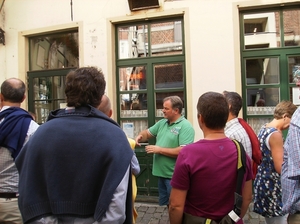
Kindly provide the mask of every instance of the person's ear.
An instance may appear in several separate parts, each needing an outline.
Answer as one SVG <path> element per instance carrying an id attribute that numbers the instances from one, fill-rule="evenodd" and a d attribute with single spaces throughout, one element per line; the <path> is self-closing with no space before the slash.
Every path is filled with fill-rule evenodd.
<path id="1" fill-rule="evenodd" d="M 113 116 L 112 115 L 112 109 L 110 109 L 109 113 L 109 117 Z"/>

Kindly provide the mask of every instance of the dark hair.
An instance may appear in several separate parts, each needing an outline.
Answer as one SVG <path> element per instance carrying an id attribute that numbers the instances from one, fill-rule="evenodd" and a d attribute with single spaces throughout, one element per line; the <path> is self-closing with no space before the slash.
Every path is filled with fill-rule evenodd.
<path id="1" fill-rule="evenodd" d="M 205 125 L 209 128 L 215 130 L 221 129 L 225 127 L 228 118 L 229 112 L 229 107 L 227 101 L 224 96 L 220 93 L 214 92 L 207 92 L 200 96 L 198 100 L 197 107 L 198 115 L 199 117 L 200 113 L 203 118 Z"/>
<path id="2" fill-rule="evenodd" d="M 98 107 L 101 101 L 102 96 L 103 96 L 105 91 L 106 83 L 104 76 L 101 70 L 94 67 L 83 67 L 72 71 L 67 74 L 66 79 L 66 85 L 65 92 L 67 99 L 67 106 L 72 106 L 77 107 L 86 105 L 90 105 L 94 107 Z"/>
<path id="3" fill-rule="evenodd" d="M 5 101 L 8 101 L 14 103 L 22 103 L 22 102 L 24 99 L 24 97 L 26 89 L 25 84 L 22 80 L 15 78 L 11 78 L 4 81 L 1 86 L 1 93 Z"/>
<path id="4" fill-rule="evenodd" d="M 242 106 L 242 98 L 238 93 L 234 92 L 223 91 L 223 93 L 229 105 L 231 105 L 230 109 L 229 109 L 231 114 L 235 115 L 237 118 Z"/>
<path id="5" fill-rule="evenodd" d="M 183 102 L 179 96 L 167 96 L 169 97 L 165 97 L 163 100 L 163 102 L 168 101 L 166 100 L 170 100 L 172 106 L 172 110 L 173 109 L 177 108 L 178 109 L 180 114 L 182 113 L 183 106 Z"/>

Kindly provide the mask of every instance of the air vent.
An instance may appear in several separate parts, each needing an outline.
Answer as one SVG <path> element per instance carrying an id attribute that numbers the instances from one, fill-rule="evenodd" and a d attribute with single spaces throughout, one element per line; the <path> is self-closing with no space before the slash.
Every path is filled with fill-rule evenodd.
<path id="1" fill-rule="evenodd" d="M 128 0 L 129 6 L 131 11 L 142 10 L 142 9 L 157 8 L 159 7 L 159 3 L 158 0 Z"/>

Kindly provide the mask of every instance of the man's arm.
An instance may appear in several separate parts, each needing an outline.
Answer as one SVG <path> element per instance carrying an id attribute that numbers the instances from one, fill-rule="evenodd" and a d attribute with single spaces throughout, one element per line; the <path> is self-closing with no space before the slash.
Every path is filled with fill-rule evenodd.
<path id="1" fill-rule="evenodd" d="M 148 129 L 141 131 L 138 135 L 135 140 L 137 145 L 141 146 L 140 143 L 140 142 L 144 142 L 153 137 L 148 130 Z"/>
<path id="2" fill-rule="evenodd" d="M 250 203 L 251 203 L 252 199 L 252 179 L 251 179 L 247 181 L 246 181 L 243 188 L 242 193 L 243 202 L 242 204 L 240 218 L 243 218 L 247 211 Z"/>
<path id="3" fill-rule="evenodd" d="M 171 157 L 175 157 L 175 159 L 178 155 L 180 151 L 183 147 L 184 146 L 179 146 L 175 148 L 170 148 L 160 147 L 156 145 L 147 145 L 145 148 L 145 149 L 147 153 L 160 154 Z"/>
<path id="4" fill-rule="evenodd" d="M 130 168 L 129 166 L 122 180 L 118 186 L 114 194 L 111 202 L 103 218 L 100 222 L 94 222 L 98 224 L 104 223 L 107 224 L 119 223 L 123 223 L 124 222 L 126 217 L 125 213 L 126 203 L 126 198 L 128 187 L 128 183 L 130 172 Z"/>
<path id="5" fill-rule="evenodd" d="M 140 172 L 140 167 L 139 162 L 137 158 L 135 152 L 134 154 L 131 161 L 131 168 L 132 174 L 136 175 L 135 176 L 139 174 Z"/>
<path id="6" fill-rule="evenodd" d="M 169 208 L 169 212 L 170 224 L 181 224 L 182 222 L 184 208 L 187 192 L 187 190 L 182 190 L 174 188 L 172 188 L 170 196 Z"/>

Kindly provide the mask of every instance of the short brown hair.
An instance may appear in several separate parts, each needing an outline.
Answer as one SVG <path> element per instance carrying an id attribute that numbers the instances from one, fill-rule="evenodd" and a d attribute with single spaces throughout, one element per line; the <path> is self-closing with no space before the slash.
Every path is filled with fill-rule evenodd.
<path id="1" fill-rule="evenodd" d="M 207 92 L 205 93 L 199 97 L 197 105 L 198 116 L 201 114 L 202 117 L 206 126 L 207 127 L 213 130 L 216 130 L 224 128 L 226 124 L 228 118 L 229 112 L 229 108 L 228 103 L 224 96 L 220 93 L 214 92 Z"/>
<path id="2" fill-rule="evenodd" d="M 66 85 L 65 92 L 67 99 L 67 106 L 72 106 L 77 107 L 86 105 L 90 105 L 94 107 L 98 107 L 101 101 L 102 96 L 103 96 L 105 91 L 106 83 L 104 76 L 101 70 L 94 67 L 83 67 L 72 71 L 67 74 L 66 79 Z"/>

